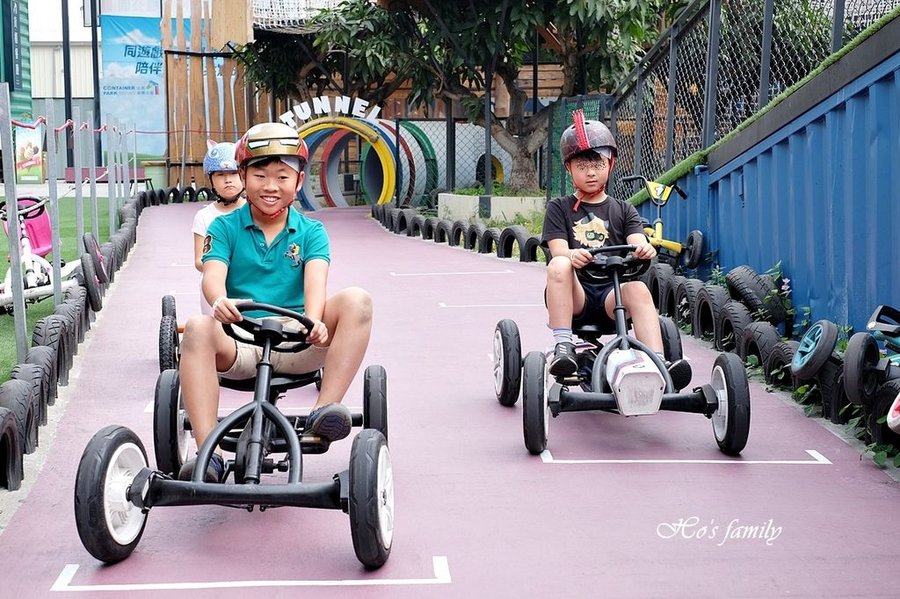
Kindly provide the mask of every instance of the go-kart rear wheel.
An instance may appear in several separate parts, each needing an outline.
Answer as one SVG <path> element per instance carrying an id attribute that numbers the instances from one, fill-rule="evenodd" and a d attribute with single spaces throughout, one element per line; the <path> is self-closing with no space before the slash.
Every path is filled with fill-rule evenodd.
<path id="1" fill-rule="evenodd" d="M 845 391 L 849 400 L 856 405 L 871 405 L 874 400 L 875 394 L 879 384 L 879 373 L 876 368 L 880 358 L 880 352 L 876 340 L 871 334 L 864 332 L 858 332 L 849 339 L 844 359 L 843 370 Z"/>
<path id="2" fill-rule="evenodd" d="M 806 380 L 813 379 L 831 355 L 836 344 L 838 331 L 835 324 L 827 320 L 819 320 L 805 332 L 795 353 L 791 365 L 792 371 L 798 378 Z"/>
<path id="3" fill-rule="evenodd" d="M 525 446 L 532 455 L 538 455 L 546 449 L 549 429 L 549 422 L 550 414 L 546 383 L 546 359 L 544 353 L 537 351 L 532 351 L 526 355 L 523 368 L 523 384 L 522 388 L 523 402 L 523 425 Z"/>
<path id="4" fill-rule="evenodd" d="M 160 321 L 159 336 L 159 364 L 160 372 L 169 369 L 177 369 L 180 359 L 180 342 L 177 327 L 177 323 L 173 316 L 163 316 Z"/>
<path id="5" fill-rule="evenodd" d="M 129 501 L 128 492 L 135 478 L 147 465 L 146 452 L 140 439 L 129 428 L 118 426 L 109 426 L 96 433 L 84 450 L 76 475 L 74 505 L 77 531 L 84 547 L 95 558 L 106 563 L 115 563 L 129 556 L 141 538 L 145 526 L 147 515 Z"/>
<path id="6" fill-rule="evenodd" d="M 712 372 L 710 384 L 718 399 L 718 406 L 711 418 L 715 437 L 720 450 L 727 455 L 738 455 L 744 448 L 748 440 L 750 424 L 750 396 L 746 371 L 739 357 L 732 353 L 722 353 L 716 358 Z"/>
<path id="7" fill-rule="evenodd" d="M 377 569 L 385 563 L 391 551 L 394 525 L 394 490 L 390 455 L 386 441 L 381 433 L 374 429 L 364 429 L 354 439 L 351 451 L 349 477 L 349 512 L 352 541 L 357 558 L 368 570 Z"/>
<path id="8" fill-rule="evenodd" d="M 186 414 L 182 398 L 178 371 L 170 369 L 162 372 L 158 377 L 154 401 L 154 421 L 153 432 L 154 450 L 157 469 L 167 474 L 177 476 L 188 456 L 190 433 L 185 430 Z"/>
<path id="9" fill-rule="evenodd" d="M 497 323 L 493 339 L 494 379 L 496 396 L 500 404 L 507 407 L 515 405 L 518 399 L 521 383 L 522 367 L 520 335 L 515 321 L 508 319 L 504 319 Z"/>
<path id="10" fill-rule="evenodd" d="M 665 316 L 659 316 L 660 327 L 664 351 L 665 360 L 669 362 L 674 362 L 683 358 L 683 351 L 681 337 L 679 330 L 673 319 Z"/>
<path id="11" fill-rule="evenodd" d="M 371 365 L 366 368 L 364 377 L 363 406 L 363 428 L 368 429 L 374 429 L 379 431 L 384 437 L 386 444 L 388 440 L 388 410 L 387 387 L 387 376 L 384 367 L 380 365 Z"/>
<path id="12" fill-rule="evenodd" d="M 692 230 L 689 234 L 682 252 L 682 258 L 685 267 L 691 269 L 697 268 L 703 256 L 704 242 L 702 231 L 697 230 Z"/>

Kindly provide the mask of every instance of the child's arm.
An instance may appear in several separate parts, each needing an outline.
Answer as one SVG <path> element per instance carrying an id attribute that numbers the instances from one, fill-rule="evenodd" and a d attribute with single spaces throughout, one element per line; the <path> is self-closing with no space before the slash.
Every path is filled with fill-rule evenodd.
<path id="1" fill-rule="evenodd" d="M 204 236 L 194 233 L 193 237 L 194 239 L 194 251 L 195 267 L 198 271 L 203 272 L 203 263 L 201 259 L 203 250 Z"/>
<path id="2" fill-rule="evenodd" d="M 322 344 L 328 341 L 329 332 L 322 321 L 324 313 L 326 298 L 326 287 L 329 262 L 323 259 L 312 259 L 304 264 L 304 314 L 315 322 L 315 326 L 307 338 L 308 343 Z"/>
<path id="3" fill-rule="evenodd" d="M 210 259 L 203 263 L 201 285 L 203 296 L 213 309 L 213 317 L 222 322 L 232 323 L 243 319 L 240 313 L 234 306 L 234 298 L 228 299 L 225 283 L 229 266 L 220 260 Z"/>

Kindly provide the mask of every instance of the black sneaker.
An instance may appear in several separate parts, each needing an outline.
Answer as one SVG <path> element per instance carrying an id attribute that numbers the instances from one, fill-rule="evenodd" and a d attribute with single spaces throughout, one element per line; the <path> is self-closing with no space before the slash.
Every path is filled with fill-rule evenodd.
<path id="1" fill-rule="evenodd" d="M 561 342 L 556 344 L 553 357 L 550 362 L 549 370 L 550 374 L 557 377 L 562 376 L 568 376 L 575 373 L 577 369 L 577 364 L 574 344 L 570 342 Z"/>
<path id="2" fill-rule="evenodd" d="M 304 433 L 318 436 L 330 443 L 348 437 L 352 427 L 352 419 L 349 409 L 339 403 L 330 403 L 313 410 L 306 419 Z"/>
<path id="3" fill-rule="evenodd" d="M 204 482 L 215 483 L 221 483 L 224 479 L 225 467 L 223 457 L 214 452 L 210 459 L 205 475 Z M 194 469 L 196 465 L 197 458 L 195 457 L 186 462 L 181 468 L 178 475 L 178 479 L 184 481 L 188 481 L 192 480 Z"/>
<path id="4" fill-rule="evenodd" d="M 689 363 L 685 359 L 680 359 L 670 363 L 666 363 L 667 369 L 672 380 L 675 391 L 679 391 L 689 386 L 692 379 L 692 369 Z"/>

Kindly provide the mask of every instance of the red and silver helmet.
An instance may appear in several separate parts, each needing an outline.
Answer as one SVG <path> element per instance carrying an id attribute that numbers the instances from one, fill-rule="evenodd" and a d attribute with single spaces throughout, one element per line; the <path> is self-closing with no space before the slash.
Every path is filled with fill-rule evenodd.
<path id="1" fill-rule="evenodd" d="M 284 123 L 263 123 L 252 126 L 237 143 L 235 151 L 235 159 L 240 167 L 245 167 L 255 159 L 274 157 L 296 157 L 300 159 L 301 171 L 308 161 L 308 148 L 295 129 Z"/>
<path id="2" fill-rule="evenodd" d="M 582 109 L 573 111 L 573 124 L 563 131 L 560 140 L 560 146 L 563 162 L 567 163 L 577 154 L 591 150 L 599 153 L 608 159 L 614 159 L 617 154 L 617 147 L 615 139 L 608 127 L 600 121 L 586 120 Z"/>

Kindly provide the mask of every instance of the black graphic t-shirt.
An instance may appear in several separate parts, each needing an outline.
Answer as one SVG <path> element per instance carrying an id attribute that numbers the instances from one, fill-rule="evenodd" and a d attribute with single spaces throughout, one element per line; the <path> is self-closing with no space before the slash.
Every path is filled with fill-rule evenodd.
<path id="1" fill-rule="evenodd" d="M 644 233 L 640 215 L 631 203 L 608 196 L 606 200 L 599 204 L 589 204 L 581 202 L 575 211 L 576 197 L 573 195 L 552 199 L 547 206 L 543 224 L 542 245 L 548 248 L 550 240 L 565 239 L 569 248 L 585 248 L 600 247 L 604 245 L 624 245 L 629 234 Z"/>

